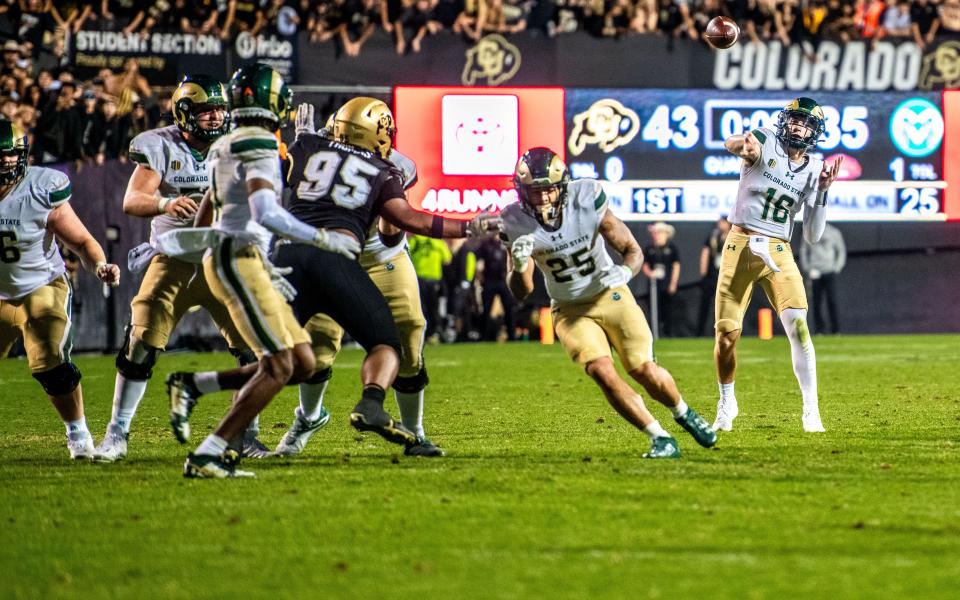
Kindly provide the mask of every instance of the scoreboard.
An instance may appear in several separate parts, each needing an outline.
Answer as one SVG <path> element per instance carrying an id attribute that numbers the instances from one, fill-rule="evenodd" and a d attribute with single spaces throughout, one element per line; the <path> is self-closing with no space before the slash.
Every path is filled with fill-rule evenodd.
<path id="1" fill-rule="evenodd" d="M 735 198 L 741 161 L 723 148 L 726 137 L 759 128 L 775 129 L 780 109 L 792 99 L 795 92 L 755 92 L 704 90 L 567 89 L 565 109 L 567 138 L 566 157 L 574 178 L 592 177 L 604 181 L 613 208 L 626 219 L 712 220 L 730 210 Z M 844 155 L 843 170 L 827 196 L 831 220 L 945 220 L 942 148 L 946 130 L 940 94 L 904 93 L 810 92 L 825 110 L 825 132 L 813 152 L 829 161 Z"/>

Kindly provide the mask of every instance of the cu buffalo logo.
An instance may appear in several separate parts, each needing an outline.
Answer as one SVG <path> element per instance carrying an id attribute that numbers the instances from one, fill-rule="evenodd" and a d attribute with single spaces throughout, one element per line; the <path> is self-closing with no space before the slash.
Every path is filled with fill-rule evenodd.
<path id="1" fill-rule="evenodd" d="M 574 116 L 573 128 L 568 141 L 568 147 L 572 155 L 578 156 L 586 149 L 587 145 L 597 145 L 602 152 L 607 153 L 630 142 L 640 130 L 640 120 L 636 112 L 626 107 L 616 100 L 607 98 L 597 101 L 587 110 Z"/>
<path id="2" fill-rule="evenodd" d="M 960 82 L 960 42 L 952 41 L 944 41 L 935 50 L 927 54 L 923 59 L 923 64 L 919 80 L 919 87 L 926 90 L 948 88 L 956 88 Z"/>
<path id="3" fill-rule="evenodd" d="M 466 62 L 461 78 L 463 85 L 471 86 L 480 84 L 485 79 L 488 86 L 497 86 L 513 77 L 519 70 L 521 63 L 521 55 L 519 49 L 499 34 L 491 34 L 484 37 L 466 52 Z"/>

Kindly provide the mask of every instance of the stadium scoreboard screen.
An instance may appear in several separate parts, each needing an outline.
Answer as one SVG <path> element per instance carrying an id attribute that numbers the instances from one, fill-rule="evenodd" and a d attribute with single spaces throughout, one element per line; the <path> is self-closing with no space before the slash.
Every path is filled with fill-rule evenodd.
<path id="1" fill-rule="evenodd" d="M 575 178 L 592 177 L 603 180 L 614 209 L 625 218 L 712 219 L 730 210 L 735 198 L 741 160 L 725 151 L 723 144 L 727 137 L 760 128 L 775 129 L 780 111 L 793 97 L 794 92 L 739 92 L 735 91 L 584 89 L 566 92 L 567 161 Z M 812 151 L 830 161 L 843 154 L 844 162 L 840 177 L 828 192 L 831 220 L 944 220 L 944 179 L 942 153 L 945 125 L 940 94 L 827 92 L 811 94 L 825 110 L 825 129 L 818 146 Z"/>

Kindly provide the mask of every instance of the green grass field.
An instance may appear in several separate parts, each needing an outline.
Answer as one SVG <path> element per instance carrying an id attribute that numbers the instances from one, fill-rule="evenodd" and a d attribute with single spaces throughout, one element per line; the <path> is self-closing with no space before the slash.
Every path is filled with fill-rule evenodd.
<path id="1" fill-rule="evenodd" d="M 163 379 L 169 370 L 229 366 L 228 355 L 164 355 L 134 425 L 129 459 L 116 465 L 74 464 L 67 457 L 62 426 L 21 360 L 0 362 L 0 596 L 19 598 L 601 598 L 956 597 L 960 576 L 960 336 L 816 338 L 825 434 L 800 433 L 800 400 L 785 339 L 742 343 L 737 391 L 742 415 L 713 451 L 699 448 L 658 405 L 652 410 L 679 439 L 684 455 L 680 461 L 644 461 L 647 439 L 616 416 L 592 383 L 555 347 L 532 344 L 428 347 L 430 376 L 426 425 L 430 436 L 449 451 L 445 459 L 410 459 L 374 436 L 362 437 L 347 426 L 346 415 L 358 396 L 359 351 L 344 352 L 326 399 L 334 418 L 298 460 L 245 461 L 259 476 L 256 480 L 186 481 L 179 474 L 186 451 L 168 433 Z M 686 400 L 712 421 L 716 392 L 710 340 L 676 340 L 658 344 L 659 361 L 674 373 Z M 112 357 L 80 357 L 90 427 L 99 442 L 109 416 L 114 374 Z M 262 438 L 271 446 L 281 437 L 297 399 L 289 388 L 265 411 Z M 216 424 L 229 398 L 221 395 L 204 398 L 193 415 L 195 441 Z"/>

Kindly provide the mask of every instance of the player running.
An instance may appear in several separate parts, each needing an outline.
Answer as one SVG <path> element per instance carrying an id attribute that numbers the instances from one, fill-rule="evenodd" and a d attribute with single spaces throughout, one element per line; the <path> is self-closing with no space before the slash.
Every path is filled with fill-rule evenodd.
<path id="1" fill-rule="evenodd" d="M 386 300 L 400 336 L 401 350 L 399 370 L 393 385 L 402 424 L 418 438 L 415 444 L 405 443 L 405 455 L 440 457 L 445 452 L 426 438 L 423 423 L 424 389 L 429 382 L 422 354 L 425 324 L 419 297 L 417 278 L 404 243 L 402 232 L 376 218 L 365 243 L 359 262 Z M 340 348 L 343 330 L 329 315 L 317 314 L 306 323 L 305 328 L 310 335 L 317 362 L 316 373 L 308 382 L 300 384 L 300 401 L 292 424 L 276 448 L 275 455 L 288 456 L 301 454 L 310 436 L 329 421 L 329 415 L 323 405 L 323 396 L 332 373 L 332 367 Z M 391 147 L 387 159 L 402 172 L 404 190 L 416 184 L 416 163 Z M 296 116 L 297 134 L 315 134 L 314 109 L 311 104 L 300 104 Z M 383 243 L 378 232 L 378 224 L 400 239 L 395 245 L 389 246 Z M 324 137 L 332 137 L 334 118 L 332 114 L 326 127 L 318 133 Z"/>
<path id="2" fill-rule="evenodd" d="M 206 308 L 226 339 L 231 352 L 241 364 L 256 362 L 233 323 L 227 310 L 212 294 L 202 273 L 202 252 L 176 257 L 159 254 L 156 249 L 156 237 L 167 231 L 192 226 L 198 205 L 208 186 L 206 155 L 211 144 L 228 130 L 225 90 L 220 82 L 206 75 L 187 75 L 172 95 L 172 107 L 175 124 L 141 133 L 131 141 L 129 156 L 137 165 L 130 179 L 123 203 L 124 213 L 151 220 L 151 240 L 130 252 L 134 268 L 149 263 L 138 293 L 131 302 L 131 321 L 116 360 L 117 371 L 111 419 L 103 440 L 97 448 L 96 461 L 113 462 L 126 457 L 131 423 L 144 394 L 159 352 L 164 350 L 172 332 L 186 312 L 196 305 Z M 174 412 L 170 419 L 181 444 L 189 438 L 189 424 Z M 254 454 L 259 445 L 255 424 L 245 437 L 245 449 Z"/>
<path id="3" fill-rule="evenodd" d="M 31 374 L 43 387 L 66 426 L 68 450 L 72 459 L 92 459 L 96 451 L 85 421 L 80 370 L 71 362 L 72 336 L 72 291 L 65 273 L 66 269 L 54 236 L 77 254 L 85 265 L 104 283 L 117 286 L 121 275 L 117 265 L 107 263 L 102 249 L 75 214 L 70 204 L 71 186 L 66 175 L 53 169 L 27 166 L 29 149 L 25 132 L 9 121 L 0 119 L 0 358 L 5 358 L 18 338 L 22 335 Z"/>
<path id="4" fill-rule="evenodd" d="M 184 476 L 206 478 L 247 477 L 254 474 L 236 469 L 239 454 L 227 448 L 228 441 L 236 438 L 289 380 L 302 381 L 314 371 L 314 359 L 306 332 L 297 322 L 286 299 L 273 285 L 270 265 L 264 258 L 271 233 L 352 260 L 360 252 L 360 244 L 346 235 L 303 224 L 280 206 L 281 179 L 278 141 L 274 132 L 286 121 L 293 97 L 280 75 L 270 67 L 258 63 L 238 69 L 228 85 L 231 119 L 237 128 L 217 140 L 209 149 L 210 201 L 216 217 L 214 229 L 194 229 L 181 236 L 166 234 L 161 237 L 161 246 L 174 239 L 181 243 L 181 250 L 212 244 L 203 259 L 204 273 L 213 295 L 224 303 L 248 347 L 259 357 L 259 363 L 224 372 L 172 373 L 167 381 L 172 407 L 186 415 L 200 394 L 225 389 L 239 389 L 233 406 L 215 431 L 207 437 L 185 461 Z"/>
<path id="5" fill-rule="evenodd" d="M 507 282 L 512 294 L 521 301 L 534 290 L 532 263 L 536 263 L 544 274 L 558 336 L 566 351 L 596 382 L 618 414 L 650 437 L 652 445 L 644 458 L 680 458 L 679 444 L 648 411 L 642 399 L 617 373 L 609 347 L 614 347 L 628 373 L 655 399 L 670 409 L 675 419 L 701 446 L 710 447 L 716 443 L 716 434 L 702 418 L 684 402 L 670 373 L 653 361 L 651 331 L 627 284 L 642 267 L 643 252 L 629 229 L 609 210 L 606 197 L 598 181 L 590 179 L 570 181 L 569 171 L 558 155 L 544 147 L 529 149 L 517 162 L 514 183 L 521 200 L 504 208 L 502 233 L 512 252 Z M 607 242 L 622 255 L 624 264 L 615 266 L 606 248 Z"/>
<path id="6" fill-rule="evenodd" d="M 804 207 L 803 237 L 810 245 L 820 240 L 826 223 L 826 194 L 842 166 L 842 155 L 831 166 L 810 154 L 824 130 L 824 112 L 813 99 L 801 97 L 788 104 L 780 114 L 775 132 L 765 128 L 727 138 L 725 148 L 742 159 L 740 184 L 735 205 L 729 217 L 732 227 L 724 243 L 715 300 L 716 330 L 715 358 L 720 392 L 714 429 L 729 432 L 739 411 L 734 389 L 736 366 L 736 344 L 741 335 L 743 315 L 751 299 L 754 284 L 758 282 L 777 311 L 790 342 L 794 372 L 800 385 L 803 401 L 802 425 L 805 432 L 823 432 L 818 403 L 815 353 L 806 319 L 808 305 L 802 278 L 796 264 L 790 244 L 795 215 Z"/>

